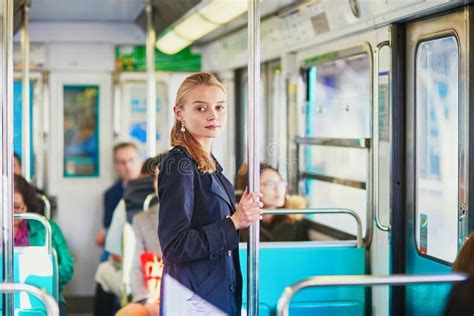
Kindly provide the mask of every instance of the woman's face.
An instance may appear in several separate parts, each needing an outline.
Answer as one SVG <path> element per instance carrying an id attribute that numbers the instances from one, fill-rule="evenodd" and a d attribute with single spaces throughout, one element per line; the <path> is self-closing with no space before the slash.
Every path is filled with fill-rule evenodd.
<path id="1" fill-rule="evenodd" d="M 285 202 L 285 197 L 287 189 L 286 184 L 278 173 L 273 170 L 267 169 L 260 176 L 260 190 L 263 195 L 262 200 L 264 207 L 270 209 L 283 207 Z"/>
<path id="2" fill-rule="evenodd" d="M 207 147 L 226 125 L 227 115 L 227 111 L 226 94 L 219 87 L 209 86 L 197 86 L 187 93 L 185 99 L 185 103 L 182 108 L 174 107 L 176 119 L 184 123 L 186 131 L 190 133 L 202 144 Z"/>
<path id="3" fill-rule="evenodd" d="M 14 212 L 15 214 L 28 212 L 27 211 L 27 207 L 21 194 L 16 192 L 14 194 Z M 20 219 L 15 219 L 14 222 L 15 226 L 16 225 L 20 224 L 22 220 Z"/>

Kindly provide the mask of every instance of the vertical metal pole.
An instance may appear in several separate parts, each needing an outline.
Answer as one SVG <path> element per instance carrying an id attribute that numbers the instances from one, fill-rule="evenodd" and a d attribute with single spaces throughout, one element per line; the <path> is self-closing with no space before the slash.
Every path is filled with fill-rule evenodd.
<path id="1" fill-rule="evenodd" d="M 150 157 L 156 155 L 156 86 L 155 63 L 155 51 L 156 35 L 153 20 L 153 5 L 152 0 L 146 0 L 147 28 L 146 53 L 147 73 L 147 115 L 146 142 L 147 156 Z"/>
<path id="2" fill-rule="evenodd" d="M 247 111 L 248 115 L 247 124 L 247 159 L 249 168 L 248 172 L 249 178 L 249 192 L 260 192 L 260 170 L 259 137 L 259 131 L 258 127 L 260 107 L 260 15 L 259 0 L 248 0 L 248 81 L 248 90 Z M 247 297 L 248 309 L 247 314 L 250 316 L 258 316 L 258 311 L 259 299 L 258 295 L 259 273 L 259 239 L 260 223 L 256 222 L 250 226 L 248 246 L 247 271 Z"/>
<path id="3" fill-rule="evenodd" d="M 13 165 L 12 161 L 13 157 L 13 0 L 2 0 L 3 9 L 2 30 L 2 80 L 1 84 L 2 94 L 1 126 L 2 136 L 1 158 L 2 156 L 1 173 L 2 179 L 1 183 L 2 231 L 3 261 L 2 264 L 3 278 L 3 282 L 11 283 L 14 281 L 13 274 L 13 191 Z M 4 315 L 13 315 L 14 305 L 12 294 L 6 294 L 3 298 L 4 307 L 3 309 Z"/>
<path id="4" fill-rule="evenodd" d="M 30 111 L 30 75 L 29 70 L 30 62 L 29 53 L 30 49 L 29 30 L 29 19 L 30 1 L 27 0 L 24 7 L 24 16 L 23 27 L 21 35 L 21 44 L 23 61 L 22 74 L 22 173 L 26 180 L 30 181 L 31 176 L 30 159 L 31 154 L 30 151 L 31 147 L 30 132 L 30 120 L 31 116 Z"/>

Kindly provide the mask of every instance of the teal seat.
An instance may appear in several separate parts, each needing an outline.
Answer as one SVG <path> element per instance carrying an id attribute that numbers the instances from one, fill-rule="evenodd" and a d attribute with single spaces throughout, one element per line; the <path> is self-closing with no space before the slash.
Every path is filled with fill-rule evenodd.
<path id="1" fill-rule="evenodd" d="M 326 275 L 365 275 L 365 248 L 356 248 L 354 242 L 334 242 L 312 241 L 310 242 L 268 242 L 260 244 L 259 304 L 259 315 L 276 315 L 277 302 L 286 287 L 308 277 Z M 290 315 L 364 315 L 365 305 L 365 290 L 361 287 L 348 287 L 342 288 L 332 287 L 305 289 L 296 294 L 290 304 Z M 244 281 L 243 298 L 243 309 L 247 306 L 246 290 L 247 258 L 246 244 L 240 243 L 240 259 Z"/>
<path id="2" fill-rule="evenodd" d="M 14 282 L 31 285 L 41 289 L 58 301 L 59 296 L 58 271 L 57 255 L 53 248 L 49 249 L 48 245 L 40 246 L 14 247 Z M 33 295 L 21 292 L 14 294 L 15 308 L 15 315 L 46 315 L 46 309 L 43 303 Z M 37 220 L 43 223 L 45 226 L 49 224 L 45 218 L 36 214 L 22 213 L 24 214 L 15 214 L 15 218 L 24 218 L 30 220 Z M 0 278 L 3 278 L 3 273 L 0 268 Z M 3 309 L 2 300 L 0 300 L 0 309 Z M 1 253 L 0 260 L 3 260 Z M 47 230 L 52 230 L 48 226 Z M 49 245 L 51 241 L 49 238 Z"/>

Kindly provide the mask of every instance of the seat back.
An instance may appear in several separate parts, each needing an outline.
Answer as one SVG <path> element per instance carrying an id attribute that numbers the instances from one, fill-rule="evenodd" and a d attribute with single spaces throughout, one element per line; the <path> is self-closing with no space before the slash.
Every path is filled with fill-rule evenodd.
<path id="1" fill-rule="evenodd" d="M 35 220 L 43 224 L 45 231 L 45 245 L 39 246 L 14 247 L 14 282 L 17 283 L 32 285 L 40 289 L 58 301 L 59 287 L 58 283 L 57 258 L 55 251 L 52 247 L 51 234 L 51 227 L 46 218 L 40 215 L 31 213 L 24 213 L 20 214 L 15 214 L 15 219 Z M 33 295 L 25 292 L 14 294 L 15 300 L 15 313 L 23 315 L 46 315 L 46 309 L 43 303 Z M 0 279 L 4 276 L 0 268 Z M 3 307 L 1 301 L 0 299 L 0 306 Z M 1 253 L 0 260 L 3 260 Z"/>

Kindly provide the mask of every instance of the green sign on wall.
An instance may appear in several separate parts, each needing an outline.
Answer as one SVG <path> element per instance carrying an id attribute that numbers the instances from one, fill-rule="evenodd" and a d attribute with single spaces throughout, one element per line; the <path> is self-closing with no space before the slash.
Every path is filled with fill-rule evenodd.
<path id="1" fill-rule="evenodd" d="M 201 55 L 193 53 L 189 47 L 176 54 L 168 55 L 163 53 L 157 49 L 155 51 L 155 70 L 163 71 L 186 72 L 195 72 L 201 70 Z M 142 46 L 118 45 L 115 50 L 116 60 L 116 69 L 122 71 L 146 71 L 146 46 Z"/>

